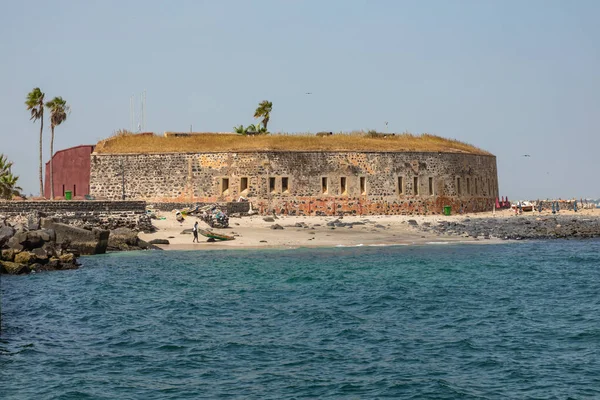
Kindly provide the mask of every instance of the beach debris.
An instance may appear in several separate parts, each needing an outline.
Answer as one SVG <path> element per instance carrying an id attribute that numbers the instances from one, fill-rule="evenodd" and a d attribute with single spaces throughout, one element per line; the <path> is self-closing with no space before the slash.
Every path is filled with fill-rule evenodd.
<path id="1" fill-rule="evenodd" d="M 285 229 L 280 225 L 278 224 L 275 224 L 271 225 L 270 229 L 277 230 L 281 230 Z"/>
<path id="2" fill-rule="evenodd" d="M 226 213 L 216 204 L 211 204 L 198 209 L 200 213 L 200 218 L 212 228 L 218 228 L 220 229 L 229 227 L 229 218 Z"/>
<path id="3" fill-rule="evenodd" d="M 274 222 L 274 218 L 272 217 L 265 217 L 264 216 L 263 221 L 268 222 Z"/>

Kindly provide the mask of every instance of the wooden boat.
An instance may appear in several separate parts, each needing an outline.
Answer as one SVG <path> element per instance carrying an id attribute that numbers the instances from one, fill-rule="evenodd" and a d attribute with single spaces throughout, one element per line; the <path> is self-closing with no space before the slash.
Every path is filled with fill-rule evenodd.
<path id="1" fill-rule="evenodd" d="M 210 238 L 221 241 L 234 240 L 234 237 L 212 231 L 210 231 L 198 228 L 198 232 L 202 235 L 208 238 Z"/>

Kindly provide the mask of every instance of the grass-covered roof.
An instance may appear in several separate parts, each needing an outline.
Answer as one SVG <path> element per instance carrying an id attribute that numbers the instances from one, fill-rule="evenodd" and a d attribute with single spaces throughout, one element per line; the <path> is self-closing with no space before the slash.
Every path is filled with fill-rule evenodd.
<path id="1" fill-rule="evenodd" d="M 98 143 L 95 150 L 99 154 L 114 154 L 137 153 L 141 154 L 164 153 L 228 152 L 277 151 L 361 151 L 384 152 L 430 152 L 463 153 L 485 155 L 491 154 L 470 144 L 429 134 L 415 135 L 407 133 L 392 135 L 388 135 L 359 132 L 334 134 L 330 135 L 320 136 L 313 134 L 274 134 L 251 136 L 247 136 L 231 134 L 206 133 L 183 136 L 170 135 L 160 136 L 149 134 L 129 134 L 120 132 Z"/>

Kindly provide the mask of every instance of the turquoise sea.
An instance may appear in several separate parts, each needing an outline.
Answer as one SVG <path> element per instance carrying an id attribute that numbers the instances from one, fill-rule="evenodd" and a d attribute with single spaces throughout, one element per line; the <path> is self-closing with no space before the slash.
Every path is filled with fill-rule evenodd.
<path id="1" fill-rule="evenodd" d="M 84 258 L 81 270 L 2 277 L 3 329 L 0 339 L 0 399 L 380 399 L 575 399 L 600 398 L 600 241 L 544 241 L 483 245 L 467 244 L 253 251 L 134 252 Z"/>

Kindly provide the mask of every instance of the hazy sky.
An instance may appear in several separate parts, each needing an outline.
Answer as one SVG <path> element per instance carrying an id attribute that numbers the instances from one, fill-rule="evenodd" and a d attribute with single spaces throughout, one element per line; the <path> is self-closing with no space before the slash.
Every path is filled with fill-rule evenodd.
<path id="1" fill-rule="evenodd" d="M 39 85 L 49 98 L 61 95 L 73 106 L 68 120 L 56 130 L 55 149 L 95 143 L 120 128 L 130 128 L 130 95 L 147 91 L 147 131 L 200 131 L 230 131 L 234 125 L 254 123 L 252 114 L 259 100 L 268 99 L 274 103 L 269 129 L 273 132 L 370 129 L 384 130 L 386 120 L 390 131 L 427 132 L 472 143 L 497 155 L 500 193 L 511 198 L 600 197 L 599 173 L 600 133 L 600 1 L 500 1 L 302 0 L 126 1 L 20 1 L 0 0 L 0 151 L 13 160 L 25 193 L 37 193 L 38 125 L 31 122 L 23 104 L 28 91 Z M 50 133 L 47 129 L 45 140 L 47 162 Z"/>

